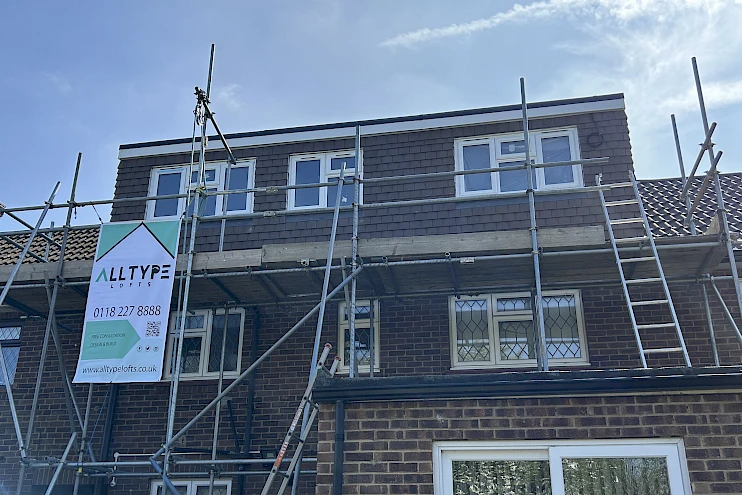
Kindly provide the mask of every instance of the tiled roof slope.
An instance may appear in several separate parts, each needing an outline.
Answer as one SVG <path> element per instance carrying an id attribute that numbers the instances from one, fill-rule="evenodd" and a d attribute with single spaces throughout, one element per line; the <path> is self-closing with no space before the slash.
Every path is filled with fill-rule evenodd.
<path id="1" fill-rule="evenodd" d="M 682 235 L 690 235 L 690 231 L 683 225 L 685 206 L 680 200 L 681 182 L 679 178 L 663 179 L 641 180 L 638 185 L 655 236 L 666 237 Z M 721 180 L 731 231 L 742 232 L 742 173 L 721 174 Z M 70 230 L 65 257 L 66 261 L 92 259 L 97 245 L 98 227 Z M 711 186 L 706 192 L 695 215 L 696 223 L 699 233 L 703 233 L 708 227 L 716 211 L 716 202 L 714 190 Z M 0 239 L 0 265 L 10 265 L 16 262 L 21 250 L 4 240 Z M 37 236 L 32 246 L 32 251 L 44 257 L 47 242 L 42 238 Z M 59 252 L 58 248 L 51 246 L 48 260 L 53 261 L 58 260 Z M 9 237 L 22 246 L 28 237 L 24 235 L 14 235 Z M 701 183 L 703 178 L 695 178 L 691 188 L 691 198 Z M 56 232 L 53 237 L 57 242 L 61 242 L 62 232 Z M 34 258 L 27 256 L 25 262 L 36 262 Z"/>
<path id="2" fill-rule="evenodd" d="M 640 180 L 639 188 L 654 236 L 665 237 L 683 235 L 690 235 L 690 230 L 683 225 L 686 208 L 680 197 L 682 187 L 680 178 Z M 722 189 L 731 232 L 742 232 L 742 173 L 730 173 L 720 175 Z M 702 200 L 694 214 L 697 229 L 699 234 L 704 233 L 709 226 L 716 212 L 716 196 L 712 182 L 705 192 Z M 702 176 L 693 179 L 690 190 L 690 196 L 692 200 L 703 180 Z"/>
<path id="3" fill-rule="evenodd" d="M 70 230 L 65 251 L 65 261 L 92 259 L 96 250 L 99 228 L 95 227 Z M 10 265 L 16 263 L 21 250 L 5 240 L 0 238 L 0 265 Z M 32 243 L 30 251 L 41 257 L 45 256 L 47 241 L 38 235 Z M 49 251 L 49 261 L 59 261 L 59 248 L 51 244 Z M 25 245 L 29 235 L 20 234 L 7 236 L 18 244 Z M 54 232 L 50 237 L 61 244 L 62 232 Z M 24 261 L 28 263 L 39 262 L 34 257 L 27 255 Z"/>

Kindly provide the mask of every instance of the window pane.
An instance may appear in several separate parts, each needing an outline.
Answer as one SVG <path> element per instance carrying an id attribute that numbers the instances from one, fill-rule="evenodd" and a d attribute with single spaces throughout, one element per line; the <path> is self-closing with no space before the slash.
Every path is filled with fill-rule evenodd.
<path id="1" fill-rule="evenodd" d="M 200 373 L 200 360 L 202 344 L 202 337 L 198 336 L 199 337 L 184 337 L 181 358 L 181 373 Z M 174 349 L 174 355 L 178 350 Z"/>
<path id="2" fill-rule="evenodd" d="M 463 152 L 464 170 L 474 170 L 490 168 L 490 156 L 488 143 L 480 145 L 471 145 L 463 147 Z M 477 174 L 463 175 L 464 179 L 465 191 L 471 191 L 488 190 L 492 189 L 491 176 L 488 172 L 481 174 Z"/>
<path id="3" fill-rule="evenodd" d="M 355 331 L 355 347 L 356 351 L 355 356 L 356 361 L 359 366 L 370 366 L 370 328 L 359 328 L 357 327 Z M 344 361 L 347 366 L 350 362 L 350 333 L 349 329 L 345 329 L 344 345 L 345 349 Z"/>
<path id="4" fill-rule="evenodd" d="M 516 311 L 530 311 L 532 307 L 531 298 L 529 297 L 514 297 L 510 298 L 497 298 L 497 312 Z"/>
<path id="5" fill-rule="evenodd" d="M 21 328 L 19 325 L 18 327 L 0 327 L 0 340 L 20 340 Z"/>
<path id="6" fill-rule="evenodd" d="M 157 195 L 167 195 L 180 193 L 180 188 L 181 172 L 178 171 L 170 173 L 159 173 L 156 194 Z M 178 197 L 171 199 L 161 199 L 155 201 L 154 217 L 170 216 L 174 216 L 178 214 Z"/>
<path id="7" fill-rule="evenodd" d="M 456 320 L 457 346 L 458 358 L 460 362 L 483 361 L 489 361 L 490 357 L 488 324 L 487 319 L 487 305 L 486 300 L 462 300 L 456 302 Z"/>
<path id="8" fill-rule="evenodd" d="M 340 205 L 343 206 L 351 206 L 353 202 L 355 192 L 354 188 L 354 184 L 350 184 L 344 183 L 340 195 L 341 200 Z M 334 207 L 336 203 L 337 194 L 337 186 L 329 186 L 327 193 L 327 207 Z M 328 182 L 338 183 L 339 177 L 335 177 L 333 178 L 328 178 Z"/>
<path id="9" fill-rule="evenodd" d="M 227 182 L 227 170 L 225 170 L 225 188 L 228 190 L 239 190 L 248 188 L 249 167 L 234 167 L 229 172 L 229 179 Z M 226 203 L 227 201 L 226 211 L 243 211 L 247 209 L 247 193 L 240 193 L 238 194 L 231 194 L 227 196 Z"/>
<path id="10" fill-rule="evenodd" d="M 574 295 L 566 294 L 564 295 L 543 297 L 543 307 L 547 344 L 547 350 L 550 358 L 580 358 L 581 354 L 577 316 L 577 312 Z"/>
<path id="11" fill-rule="evenodd" d="M 523 191 L 528 189 L 527 170 L 512 170 L 508 171 L 499 172 L 500 192 Z M 524 165 L 524 162 L 508 162 L 499 164 L 504 167 L 520 165 Z M 536 170 L 532 169 L 533 184 L 535 189 L 537 183 L 536 180 Z"/>
<path id="12" fill-rule="evenodd" d="M 214 216 L 216 209 L 216 196 L 212 195 L 211 196 L 201 197 L 200 201 L 199 216 Z M 195 202 L 195 196 L 192 196 L 187 211 L 187 216 L 191 216 L 193 213 L 193 206 Z M 214 188 L 210 188 L 206 190 L 209 192 L 214 192 L 217 190 Z"/>
<path id="13" fill-rule="evenodd" d="M 525 140 L 518 140 L 514 141 L 500 142 L 500 151 L 501 155 L 516 154 L 521 154 L 525 153 Z"/>
<path id="14" fill-rule="evenodd" d="M 570 142 L 568 136 L 558 136 L 560 137 L 545 138 L 541 140 L 541 143 L 544 163 L 549 163 L 567 161 L 571 160 Z M 562 166 L 556 167 L 544 168 L 544 177 L 546 185 L 570 183 L 574 182 L 573 171 L 572 166 Z"/>
<path id="15" fill-rule="evenodd" d="M 226 485 L 220 485 L 215 482 L 213 490 L 213 495 L 227 495 L 227 489 Z M 209 486 L 198 486 L 196 490 L 196 495 L 209 495 L 210 491 L 209 490 Z"/>
<path id="16" fill-rule="evenodd" d="M 565 486 L 565 495 L 602 494 L 606 493 L 612 495 L 670 495 L 669 479 L 666 458 L 607 458 L 585 459 L 563 459 L 562 464 Z"/>
<path id="17" fill-rule="evenodd" d="M 343 163 L 345 163 L 346 175 L 353 175 L 346 172 L 351 171 L 355 168 L 355 156 L 349 156 L 347 157 L 340 157 L 331 159 L 331 170 L 341 170 L 343 166 Z"/>
<path id="18" fill-rule="evenodd" d="M 216 182 L 216 169 L 205 169 L 205 182 Z M 192 171 L 191 178 L 191 183 L 194 184 L 198 183 L 199 177 L 199 173 L 196 169 L 196 171 Z"/>
<path id="19" fill-rule="evenodd" d="M 311 184 L 320 182 L 320 160 L 311 160 L 309 161 L 300 161 L 296 162 L 295 184 Z M 309 189 L 295 189 L 295 206 L 299 207 L 304 206 L 319 206 L 319 188 L 311 188 Z"/>
<path id="20" fill-rule="evenodd" d="M 355 307 L 356 321 L 360 319 L 370 319 L 370 305 L 366 304 L 359 304 L 357 303 Z M 343 306 L 343 317 L 344 321 L 348 321 L 348 312 L 347 307 Z"/>
<path id="21" fill-rule="evenodd" d="M 174 485 L 175 487 L 181 495 L 187 495 L 188 491 L 188 485 L 183 485 L 175 483 Z M 162 495 L 163 493 L 163 487 L 158 485 L 157 490 L 157 495 Z M 168 490 L 164 492 L 167 494 L 170 495 L 170 491 Z"/>
<path id="22" fill-rule="evenodd" d="M 237 371 L 239 349 L 239 341 L 241 325 L 241 315 L 238 313 L 230 313 L 228 321 L 227 336 L 225 347 L 224 371 Z M 208 369 L 209 372 L 219 372 L 219 366 L 224 329 L 224 314 L 213 316 L 213 318 Z"/>
<path id="23" fill-rule="evenodd" d="M 457 495 L 551 495 L 549 463 L 545 461 L 452 461 L 453 487 L 453 493 Z M 593 492 L 582 492 L 585 494 Z"/>
<path id="24" fill-rule="evenodd" d="M 514 321 L 500 321 L 498 327 L 501 359 L 508 360 L 520 360 L 535 359 L 535 351 L 533 343 L 533 324 L 532 320 L 516 320 Z"/>
<path id="25" fill-rule="evenodd" d="M 198 314 L 196 315 L 187 315 L 185 318 L 185 322 L 184 329 L 188 330 L 193 329 L 201 329 L 205 328 L 205 316 Z M 179 330 L 180 321 L 180 317 L 176 323 L 174 331 L 177 333 Z"/>
<path id="26" fill-rule="evenodd" d="M 14 384 L 14 376 L 16 371 L 20 348 L 18 347 L 3 347 L 2 351 L 5 362 L 10 384 Z M 4 385 L 4 378 L 2 373 L 0 370 L 0 384 Z"/>

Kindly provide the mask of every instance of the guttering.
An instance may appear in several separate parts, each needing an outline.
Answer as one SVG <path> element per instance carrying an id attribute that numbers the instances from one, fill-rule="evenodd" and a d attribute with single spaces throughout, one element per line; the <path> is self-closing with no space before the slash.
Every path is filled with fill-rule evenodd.
<path id="1" fill-rule="evenodd" d="M 521 104 L 400 117 L 368 120 L 230 134 L 225 135 L 231 148 L 261 146 L 284 143 L 355 137 L 355 128 L 359 125 L 362 136 L 416 131 L 520 120 L 522 116 Z M 531 118 L 544 118 L 602 111 L 623 110 L 625 107 L 623 93 L 590 97 L 528 103 L 529 114 Z M 190 152 L 192 143 L 190 138 L 125 144 L 119 147 L 119 159 Z M 217 137 L 209 137 L 210 144 L 209 151 L 220 150 L 224 147 Z"/>
<path id="2" fill-rule="evenodd" d="M 736 390 L 742 389 L 742 366 L 730 367 L 636 369 L 628 370 L 523 372 L 494 373 L 486 374 L 459 373 L 439 376 L 411 376 L 378 378 L 332 379 L 319 377 L 313 393 L 314 400 L 325 403 L 341 400 L 350 402 L 401 400 L 452 399 L 462 398 L 475 399 L 546 396 L 598 395 L 645 392 L 676 392 Z"/>

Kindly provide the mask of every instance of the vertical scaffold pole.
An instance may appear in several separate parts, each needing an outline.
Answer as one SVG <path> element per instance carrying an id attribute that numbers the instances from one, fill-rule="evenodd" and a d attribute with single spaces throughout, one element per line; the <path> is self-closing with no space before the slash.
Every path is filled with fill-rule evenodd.
<path id="1" fill-rule="evenodd" d="M 221 348 L 218 387 L 218 395 L 222 392 L 224 372 L 224 361 L 226 346 L 226 340 L 228 328 L 229 311 L 229 307 L 225 305 L 224 312 L 224 321 Z M 221 409 L 221 401 L 216 406 L 215 410 L 214 429 L 212 444 L 211 460 L 216 460 L 217 455 L 219 430 Z M 215 467 L 212 465 L 209 475 L 209 495 L 213 495 L 215 476 Z"/>
<path id="2" fill-rule="evenodd" d="M 198 175 L 198 184 L 193 201 L 193 211 L 191 218 L 189 244 L 187 254 L 186 272 L 180 312 L 177 316 L 178 332 L 176 357 L 173 367 L 170 400 L 169 404 L 164 457 L 162 471 L 163 483 L 172 491 L 169 480 L 167 476 L 172 449 L 171 442 L 173 434 L 181 366 L 181 360 L 185 328 L 185 324 L 192 274 L 193 261 L 195 248 L 196 232 L 198 225 L 201 194 L 204 187 L 204 175 L 205 164 L 207 117 L 204 112 L 201 129 Z M 213 69 L 215 45 L 211 44 L 211 49 L 207 83 L 207 89 L 205 95 L 197 91 L 197 107 L 208 102 L 210 92 Z M 175 491 L 172 495 L 179 495 Z M 201 101 L 205 97 L 206 101 Z"/>
<path id="3" fill-rule="evenodd" d="M 19 447 L 19 452 L 22 459 L 27 457 L 27 443 L 24 443 L 11 386 L 8 370 L 1 343 L 0 344 L 0 362 L 1 374 L 9 403 L 14 428 Z M 8 293 L 16 275 L 18 272 L 25 256 L 28 252 L 35 237 L 51 205 L 61 182 L 57 182 L 48 201 L 45 206 L 18 259 L 0 295 L 0 303 L 1 305 Z M 25 474 L 22 467 L 21 475 Z M 19 480 L 19 487 L 23 481 Z"/>
<path id="4" fill-rule="evenodd" d="M 548 354 L 546 346 L 546 340 L 543 311 L 541 276 L 540 271 L 540 253 L 538 243 L 534 193 L 533 170 L 531 161 L 527 109 L 524 78 L 520 78 L 521 101 L 524 133 L 526 167 L 528 186 L 527 192 L 529 203 L 530 225 L 529 229 L 531 234 L 533 263 L 534 267 L 535 289 L 535 308 L 537 321 L 533 328 L 537 333 L 537 366 L 540 371 L 548 371 Z"/>
<path id="5" fill-rule="evenodd" d="M 740 285 L 739 275 L 732 244 L 729 235 L 729 225 L 720 181 L 718 172 L 714 171 L 714 184 L 717 197 L 718 218 L 726 247 L 729 260 L 731 267 L 731 273 L 733 278 L 738 308 L 742 318 L 742 289 Z M 701 116 L 706 136 L 709 132 L 709 126 L 699 73 L 696 58 L 692 57 L 692 63 Z M 708 149 L 708 155 L 712 167 L 714 166 L 715 158 L 713 147 L 713 143 L 710 143 Z"/>
<path id="6" fill-rule="evenodd" d="M 58 284 L 57 279 L 63 275 L 63 266 L 67 240 L 73 211 L 77 182 L 81 165 L 82 153 L 78 153 L 68 206 L 68 210 L 65 224 L 63 230 L 63 237 L 60 246 L 59 259 L 57 263 L 57 275 L 52 292 L 49 298 L 49 313 L 47 319 L 44 338 L 31 407 L 25 440 L 26 448 L 30 444 L 33 432 L 36 411 L 40 394 L 41 386 L 50 337 L 55 324 L 55 306 L 58 289 Z M 25 473 L 25 465 L 21 465 L 16 493 L 20 495 L 23 488 Z M 64 376 L 65 370 L 60 368 L 60 371 Z"/>
<path id="7" fill-rule="evenodd" d="M 331 271 L 337 228 L 343 183 L 346 166 L 343 162 L 338 181 L 332 225 L 329 243 L 327 261 L 324 274 L 323 285 L 313 348 L 312 359 L 309 380 L 311 384 L 318 369 L 319 351 L 320 347 L 321 335 L 327 301 Z M 296 495 L 298 488 L 301 469 L 302 457 L 300 454 L 294 472 L 294 480 L 292 486 L 292 495 Z M 302 420 L 301 431 L 302 437 L 309 418 L 311 405 L 308 403 L 304 410 Z M 354 353 L 351 347 L 351 355 Z"/>
<path id="8" fill-rule="evenodd" d="M 73 490 L 73 495 L 78 495 L 79 489 L 80 479 L 82 475 L 82 469 L 81 464 L 84 459 L 85 450 L 87 443 L 87 432 L 89 424 L 89 419 L 93 396 L 94 385 L 91 383 L 89 387 L 85 413 L 78 457 L 78 465 Z"/>
<path id="9" fill-rule="evenodd" d="M 358 234 L 360 191 L 360 169 L 361 165 L 360 148 L 360 125 L 357 125 L 355 135 L 355 162 L 353 184 L 354 182 L 353 218 L 352 233 L 351 274 L 357 269 L 358 245 Z M 357 286 L 357 280 L 355 277 L 351 283 L 350 307 L 347 309 L 349 322 L 349 377 L 356 377 L 358 374 L 358 367 L 356 361 L 355 349 L 356 341 L 356 308 Z"/>

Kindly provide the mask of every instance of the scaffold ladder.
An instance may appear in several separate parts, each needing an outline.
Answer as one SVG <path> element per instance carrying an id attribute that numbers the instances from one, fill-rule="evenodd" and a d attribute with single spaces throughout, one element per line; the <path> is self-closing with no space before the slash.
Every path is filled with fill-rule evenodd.
<path id="1" fill-rule="evenodd" d="M 648 369 L 646 356 L 650 354 L 682 353 L 687 367 L 691 367 L 691 363 L 652 233 L 633 171 L 629 175 L 630 183 L 604 184 L 605 188 L 610 189 L 631 188 L 634 198 L 614 201 L 606 201 L 603 190 L 599 188 L 599 194 L 620 277 L 643 367 Z M 642 334 L 646 337 L 649 332 L 674 327 L 679 344 L 675 347 L 645 348 L 642 342 Z M 631 295 L 631 287 L 655 286 L 660 284 L 664 293 L 664 298 L 646 300 Z M 612 208 L 637 205 L 640 216 L 629 218 L 611 218 L 609 212 Z M 629 225 L 631 224 L 641 225 L 644 234 L 639 236 L 617 237 L 614 227 L 618 225 Z M 657 321 L 656 312 L 652 312 L 651 319 L 639 321 L 639 318 L 646 318 L 645 311 L 635 312 L 636 307 L 645 307 L 666 308 L 666 320 Z M 651 263 L 656 269 L 656 276 L 634 277 L 637 266 Z M 629 250 L 625 248 L 634 247 L 639 244 L 638 255 L 628 256 L 627 253 L 636 253 L 635 249 Z M 642 249 L 646 246 L 651 247 L 651 254 L 642 255 Z M 596 176 L 596 184 L 601 186 L 601 175 Z"/>
<path id="2" fill-rule="evenodd" d="M 260 495 L 267 495 L 276 477 L 280 476 L 284 478 L 276 494 L 282 495 L 287 487 L 294 473 L 296 465 L 300 460 L 306 440 L 317 415 L 319 408 L 318 404 L 311 399 L 312 392 L 318 373 L 325 373 L 330 377 L 334 376 L 340 361 L 340 357 L 336 356 L 329 370 L 323 367 L 332 347 L 330 344 L 326 344 L 318 360 L 316 372 L 311 375 L 305 391 L 291 423 L 263 489 Z M 296 440 L 297 444 L 288 468 L 284 472 L 280 468 L 292 440 Z M 305 409 L 309 405 L 311 412 L 304 428 L 300 427 L 301 419 Z M 299 434 L 295 433 L 299 426 Z"/>

